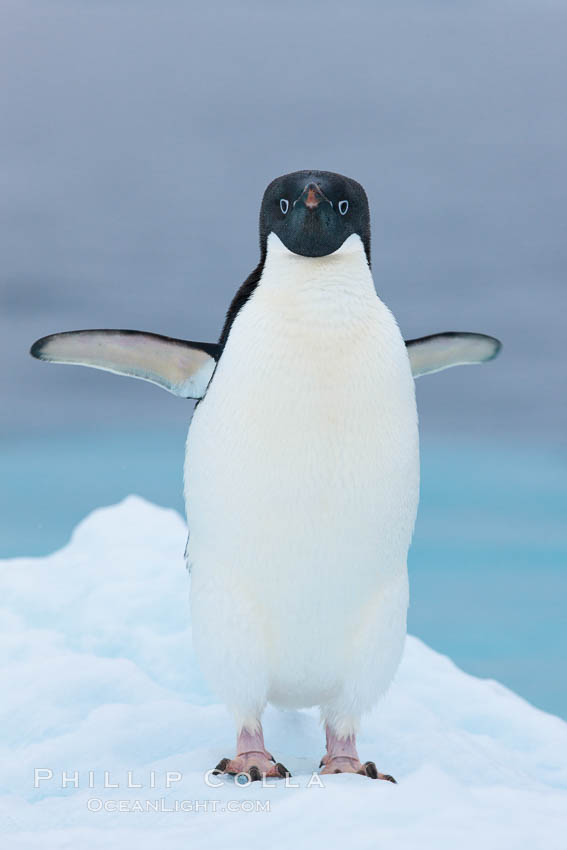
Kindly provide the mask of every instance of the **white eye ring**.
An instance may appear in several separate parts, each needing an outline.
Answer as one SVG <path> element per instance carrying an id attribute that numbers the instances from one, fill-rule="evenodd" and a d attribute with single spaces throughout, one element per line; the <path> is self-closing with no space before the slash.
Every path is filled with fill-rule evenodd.
<path id="1" fill-rule="evenodd" d="M 347 200 L 343 200 L 338 203 L 338 208 L 341 215 L 345 215 L 348 210 L 349 206 L 349 202 Z"/>
<path id="2" fill-rule="evenodd" d="M 286 199 L 282 198 L 281 200 L 280 198 L 280 208 L 283 214 L 287 214 L 289 207 L 289 201 Z"/>

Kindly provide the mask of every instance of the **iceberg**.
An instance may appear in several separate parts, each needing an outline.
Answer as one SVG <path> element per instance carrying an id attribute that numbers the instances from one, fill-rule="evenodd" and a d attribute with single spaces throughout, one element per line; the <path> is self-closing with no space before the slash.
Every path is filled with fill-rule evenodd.
<path id="1" fill-rule="evenodd" d="M 324 741 L 316 710 L 283 713 L 268 706 L 264 720 L 267 740 L 293 774 L 292 780 L 248 785 L 207 773 L 234 745 L 231 718 L 206 685 L 192 654 L 188 599 L 189 580 L 183 559 L 187 529 L 179 514 L 132 495 L 118 505 L 97 509 L 77 526 L 68 545 L 48 557 L 0 560 L 0 607 L 2 703 L 0 709 L 0 842 L 5 848 L 103 848 L 107 850 L 203 847 L 236 850 L 249 846 L 393 848 L 400 850 L 545 847 L 564 850 L 567 831 L 567 723 L 534 707 L 497 682 L 470 676 L 416 638 L 408 635 L 403 661 L 388 695 L 364 721 L 359 739 L 361 757 L 375 759 L 380 770 L 396 775 L 398 785 L 347 774 L 319 777 L 317 771 Z"/>

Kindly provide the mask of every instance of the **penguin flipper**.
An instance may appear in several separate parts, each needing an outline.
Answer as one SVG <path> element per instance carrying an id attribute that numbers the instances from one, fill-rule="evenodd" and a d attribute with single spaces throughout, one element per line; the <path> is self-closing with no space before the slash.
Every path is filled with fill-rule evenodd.
<path id="1" fill-rule="evenodd" d="M 37 359 L 53 362 L 87 366 L 148 381 L 157 385 L 180 397 L 198 399 L 204 395 L 215 368 L 221 349 L 217 344 L 192 342 L 140 331 L 126 330 L 81 330 L 54 334 L 37 340 L 30 349 L 30 354 Z"/>
<path id="2" fill-rule="evenodd" d="M 33 357 L 50 362 L 86 366 L 151 382 L 180 397 L 198 399 L 204 395 L 222 350 L 220 344 L 192 342 L 141 331 L 100 329 L 63 332 L 41 338 L 32 345 L 30 352 Z M 458 365 L 475 364 L 491 360 L 500 352 L 501 344 L 496 338 L 482 334 L 462 332 L 448 332 L 405 341 L 414 378 Z"/>
<path id="3" fill-rule="evenodd" d="M 427 374 L 437 372 L 458 365 L 478 364 L 494 359 L 502 348 L 499 339 L 483 334 L 464 332 L 446 332 L 406 341 L 406 345 L 414 378 Z"/>

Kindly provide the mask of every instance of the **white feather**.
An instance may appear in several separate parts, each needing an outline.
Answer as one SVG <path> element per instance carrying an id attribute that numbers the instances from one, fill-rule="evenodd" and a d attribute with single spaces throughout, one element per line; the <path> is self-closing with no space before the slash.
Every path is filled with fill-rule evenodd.
<path id="1" fill-rule="evenodd" d="M 195 647 L 209 681 L 233 712 L 238 725 L 254 726 L 266 701 L 288 707 L 321 705 L 323 715 L 343 735 L 355 730 L 361 712 L 369 709 L 389 685 L 399 661 L 404 643 L 408 597 L 406 559 L 416 514 L 419 484 L 418 434 L 413 379 L 405 345 L 392 314 L 377 297 L 360 238 L 352 235 L 334 255 L 310 259 L 290 253 L 272 233 L 261 282 L 236 318 L 207 394 L 196 410 L 189 433 L 185 471 L 187 513 L 190 532 L 188 559 L 192 567 L 192 609 Z"/>

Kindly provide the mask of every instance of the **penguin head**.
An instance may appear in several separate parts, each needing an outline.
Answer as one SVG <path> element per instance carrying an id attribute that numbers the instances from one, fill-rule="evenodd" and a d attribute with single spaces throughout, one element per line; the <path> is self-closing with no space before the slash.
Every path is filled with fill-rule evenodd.
<path id="1" fill-rule="evenodd" d="M 307 170 L 289 173 L 273 180 L 265 190 L 260 213 L 260 241 L 263 254 L 265 254 L 268 236 L 274 232 L 288 250 L 295 254 L 307 257 L 322 257 L 332 254 L 340 248 L 349 236 L 357 233 L 363 244 L 367 258 L 370 263 L 370 224 L 368 200 L 363 187 L 353 179 L 332 172 Z"/>

